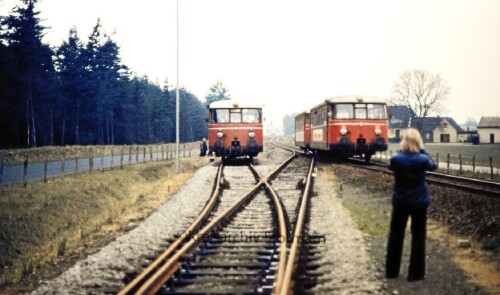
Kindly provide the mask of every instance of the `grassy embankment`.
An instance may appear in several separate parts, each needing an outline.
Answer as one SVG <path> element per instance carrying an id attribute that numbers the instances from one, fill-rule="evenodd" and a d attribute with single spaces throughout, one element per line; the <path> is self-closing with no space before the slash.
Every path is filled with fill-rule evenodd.
<path id="1" fill-rule="evenodd" d="M 134 165 L 110 171 L 85 173 L 53 179 L 47 183 L 39 182 L 28 183 L 27 187 L 17 184 L 0 186 L 0 250 L 0 286 L 20 281 L 25 276 L 42 270 L 44 266 L 55 264 L 73 254 L 86 252 L 97 234 L 106 236 L 129 230 L 161 204 L 168 200 L 171 194 L 191 176 L 196 169 L 208 162 L 208 158 L 181 158 L 181 173 L 175 174 L 175 162 L 171 160 Z"/>

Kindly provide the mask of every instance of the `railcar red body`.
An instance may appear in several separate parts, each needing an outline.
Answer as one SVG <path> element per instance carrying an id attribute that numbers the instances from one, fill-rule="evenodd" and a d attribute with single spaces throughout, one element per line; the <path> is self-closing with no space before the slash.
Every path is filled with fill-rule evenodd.
<path id="1" fill-rule="evenodd" d="M 254 103 L 245 103 L 232 100 L 222 100 L 211 103 L 209 107 L 208 128 L 209 149 L 218 157 L 222 157 L 225 160 L 238 157 L 247 157 L 251 159 L 263 151 L 264 139 L 263 141 L 262 110 L 262 105 Z"/>
<path id="2" fill-rule="evenodd" d="M 371 156 L 378 151 L 387 151 L 388 135 L 387 106 L 383 99 L 371 96 L 349 95 L 351 96 L 341 96 L 329 98 L 320 104 L 314 107 L 310 111 L 310 141 L 304 140 L 304 142 L 300 142 L 302 129 L 296 125 L 296 145 L 302 148 L 312 150 L 318 153 L 344 157 L 356 155 L 364 156 L 365 160 L 370 160 Z M 295 117 L 300 123 L 301 117 L 305 114 L 301 114 Z M 304 135 L 306 129 L 304 123 Z"/>

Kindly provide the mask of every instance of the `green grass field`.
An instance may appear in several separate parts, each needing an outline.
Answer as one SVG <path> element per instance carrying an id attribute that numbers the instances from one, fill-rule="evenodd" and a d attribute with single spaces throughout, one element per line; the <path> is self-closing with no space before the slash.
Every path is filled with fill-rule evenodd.
<path id="1" fill-rule="evenodd" d="M 473 156 L 475 158 L 476 166 L 490 166 L 489 158 L 491 157 L 493 162 L 494 167 L 500 168 L 500 144 L 486 144 L 482 145 L 462 144 L 454 144 L 431 143 L 425 144 L 425 148 L 435 161 L 439 157 L 439 162 L 444 163 L 447 161 L 447 154 L 450 154 L 450 163 L 459 163 L 459 155 L 461 155 L 463 165 L 472 165 Z M 395 143 L 391 143 L 388 148 L 387 155 L 393 154 L 400 150 L 399 144 Z"/>

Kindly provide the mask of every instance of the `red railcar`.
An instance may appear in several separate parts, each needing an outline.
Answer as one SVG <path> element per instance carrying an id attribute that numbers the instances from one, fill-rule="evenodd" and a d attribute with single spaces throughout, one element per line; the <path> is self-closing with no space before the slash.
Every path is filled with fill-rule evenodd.
<path id="1" fill-rule="evenodd" d="M 262 110 L 262 105 L 254 103 L 245 103 L 232 100 L 222 100 L 211 103 L 209 107 L 209 123 L 208 130 L 209 148 L 216 156 L 222 157 L 223 161 L 238 157 L 247 157 L 251 160 L 261 152 L 263 151 L 264 139 L 263 141 Z"/>
<path id="2" fill-rule="evenodd" d="M 387 150 L 388 136 L 388 132 L 387 109 L 385 100 L 378 97 L 357 95 L 330 97 L 320 104 L 314 107 L 310 111 L 311 133 L 310 142 L 305 142 L 301 147 L 308 148 L 321 154 L 325 154 L 341 156 L 351 156 L 356 155 L 363 156 L 368 162 L 375 152 Z"/>

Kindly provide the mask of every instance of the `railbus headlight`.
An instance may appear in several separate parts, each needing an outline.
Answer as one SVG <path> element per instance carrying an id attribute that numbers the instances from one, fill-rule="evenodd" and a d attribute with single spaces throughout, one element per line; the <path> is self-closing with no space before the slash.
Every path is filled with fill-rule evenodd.
<path id="1" fill-rule="evenodd" d="M 220 140 L 222 138 L 224 134 L 220 131 L 217 133 L 217 136 Z"/>
<path id="2" fill-rule="evenodd" d="M 375 129 L 375 134 L 378 136 L 380 136 L 382 133 L 380 129 Z"/>
<path id="3" fill-rule="evenodd" d="M 250 131 L 248 135 L 250 139 L 251 137 L 252 139 L 255 137 L 255 133 L 252 131 Z"/>
<path id="4" fill-rule="evenodd" d="M 347 130 L 345 128 L 341 128 L 343 129 L 340 129 L 340 134 L 342 135 L 346 135 L 347 134 Z"/>

